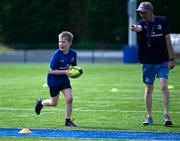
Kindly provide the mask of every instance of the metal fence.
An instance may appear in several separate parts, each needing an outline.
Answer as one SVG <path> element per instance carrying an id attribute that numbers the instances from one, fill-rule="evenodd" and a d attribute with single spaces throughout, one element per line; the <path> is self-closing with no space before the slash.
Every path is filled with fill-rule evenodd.
<path id="1" fill-rule="evenodd" d="M 52 56 L 55 51 L 56 50 L 20 50 L 18 51 L 12 51 L 0 52 L 0 62 L 1 62 L 8 63 L 6 62 L 13 63 L 45 63 L 50 62 Z M 112 51 L 102 50 L 97 51 L 93 50 L 85 51 L 77 50 L 78 58 L 78 62 L 81 63 L 122 63 L 123 55 L 124 54 L 120 51 L 116 51 L 110 50 Z"/>
<path id="2" fill-rule="evenodd" d="M 54 50 L 20 50 L 18 51 L 0 51 L 0 63 L 49 63 L 53 54 L 56 51 Z M 81 63 L 123 63 L 123 53 L 121 50 L 117 51 L 109 50 L 91 50 L 85 51 L 81 50 L 77 50 L 78 56 L 78 62 Z M 180 53 L 178 52 L 176 52 L 176 63 L 180 64 Z M 174 50 L 177 51 L 177 50 L 178 49 Z"/>

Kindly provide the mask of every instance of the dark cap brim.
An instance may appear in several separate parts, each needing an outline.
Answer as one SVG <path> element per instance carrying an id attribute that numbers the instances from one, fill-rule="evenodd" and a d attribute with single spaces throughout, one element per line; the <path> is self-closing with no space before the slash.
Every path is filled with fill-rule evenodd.
<path id="1" fill-rule="evenodd" d="M 139 8 L 135 11 L 138 12 L 147 12 L 148 10 L 147 9 Z"/>

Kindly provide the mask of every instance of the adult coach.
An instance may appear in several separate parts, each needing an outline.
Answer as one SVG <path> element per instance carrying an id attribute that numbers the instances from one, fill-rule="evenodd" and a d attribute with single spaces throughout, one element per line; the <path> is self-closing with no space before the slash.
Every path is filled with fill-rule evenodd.
<path id="1" fill-rule="evenodd" d="M 164 120 L 163 124 L 166 126 L 170 126 L 172 125 L 172 121 L 169 115 L 169 98 L 168 81 L 168 77 L 169 69 L 173 69 L 175 67 L 174 52 L 172 46 L 170 37 L 170 33 L 166 18 L 166 17 L 162 16 L 158 16 L 154 15 L 153 10 L 153 5 L 149 2 L 142 2 L 136 11 L 140 16 L 142 19 L 139 20 L 137 24 L 134 24 L 130 26 L 131 31 L 137 32 L 138 38 L 138 56 L 139 62 L 143 64 L 142 68 L 143 74 L 143 81 L 145 85 L 145 90 L 144 99 L 147 112 L 147 116 L 144 122 L 143 121 L 143 125 L 149 125 L 153 124 L 152 111 L 152 100 L 153 86 L 155 78 L 158 77 L 160 81 L 160 87 L 162 92 L 162 96 L 164 111 Z"/>
<path id="2" fill-rule="evenodd" d="M 67 31 L 65 31 L 59 34 L 59 48 L 54 54 L 51 60 L 50 67 L 47 79 L 51 99 L 45 99 L 47 100 L 38 99 L 35 106 L 35 111 L 37 115 L 39 115 L 43 106 L 56 106 L 58 103 L 59 99 L 59 95 L 60 91 L 63 93 L 66 101 L 67 106 L 66 107 L 66 113 L 65 126 L 77 126 L 71 119 L 72 111 L 73 99 L 71 86 L 69 78 L 69 74 L 68 70 L 70 66 L 77 66 L 77 54 L 74 50 L 70 49 L 70 47 L 72 44 L 73 39 L 73 35 L 69 32 Z"/>

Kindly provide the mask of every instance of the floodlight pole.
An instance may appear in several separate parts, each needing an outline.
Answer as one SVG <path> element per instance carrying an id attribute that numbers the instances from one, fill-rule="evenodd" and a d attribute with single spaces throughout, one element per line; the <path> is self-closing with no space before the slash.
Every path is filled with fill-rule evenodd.
<path id="1" fill-rule="evenodd" d="M 128 34 L 128 45 L 124 46 L 123 51 L 123 62 L 126 63 L 138 63 L 138 53 L 137 42 L 137 38 L 136 33 L 131 31 L 130 28 L 131 24 L 136 24 L 136 14 L 137 0 L 129 0 L 127 4 L 127 13 L 129 17 Z"/>
<path id="2" fill-rule="evenodd" d="M 128 34 L 128 43 L 129 47 L 136 46 L 137 46 L 137 38 L 136 33 L 131 31 L 130 28 L 131 24 L 136 24 L 137 20 L 136 11 L 137 4 L 137 0 L 130 0 L 128 1 L 128 5 L 127 8 L 128 6 L 128 11 L 127 11 L 129 18 Z"/>

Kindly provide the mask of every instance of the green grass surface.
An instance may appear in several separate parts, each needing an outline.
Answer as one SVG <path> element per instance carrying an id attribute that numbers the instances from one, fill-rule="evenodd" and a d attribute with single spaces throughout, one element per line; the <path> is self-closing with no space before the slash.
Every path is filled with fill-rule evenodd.
<path id="1" fill-rule="evenodd" d="M 65 105 L 64 96 L 60 93 L 60 100 L 58 106 L 53 108 L 48 107 L 44 108 L 39 116 L 35 115 L 34 110 L 34 105 L 36 100 L 39 96 L 44 99 L 49 98 L 48 88 L 43 87 L 43 85 L 46 81 L 47 72 L 49 68 L 49 64 L 0 64 L 0 127 L 21 128 L 44 128 L 77 129 L 87 129 L 116 130 L 151 131 L 176 132 L 180 131 L 180 75 L 179 76 L 180 66 L 177 65 L 175 69 L 170 72 L 169 84 L 174 85 L 174 89 L 170 89 L 171 96 L 170 97 L 170 114 L 173 120 L 174 126 L 169 128 L 163 126 L 163 115 L 161 93 L 159 89 L 159 83 L 158 79 L 156 80 L 153 98 L 153 116 L 155 121 L 153 126 L 143 126 L 142 123 L 146 115 L 143 98 L 144 92 L 144 84 L 142 83 L 141 70 L 141 65 L 106 64 L 98 64 L 93 65 L 91 64 L 87 65 L 82 64 L 80 65 L 84 71 L 83 77 L 76 79 L 72 79 L 72 83 L 74 99 L 74 106 L 73 117 L 78 125 L 78 128 L 68 128 L 64 126 L 65 111 L 64 113 Z M 1 137 L 0 140 L 17 140 L 17 138 Z M 111 88 L 117 88 L 119 92 L 111 92 Z M 30 138 L 30 140 L 42 140 L 40 139 Z"/>

